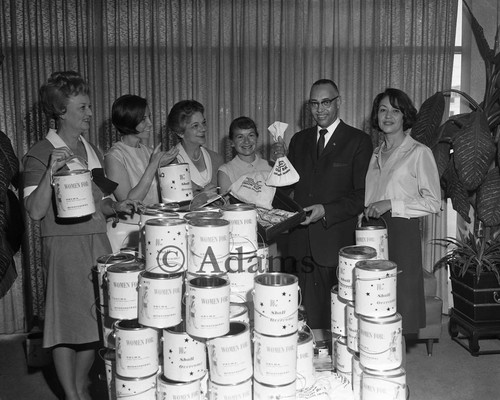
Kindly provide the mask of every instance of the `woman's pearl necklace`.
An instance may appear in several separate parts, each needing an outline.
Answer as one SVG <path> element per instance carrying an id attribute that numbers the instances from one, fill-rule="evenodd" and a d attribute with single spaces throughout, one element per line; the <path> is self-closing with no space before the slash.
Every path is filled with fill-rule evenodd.
<path id="1" fill-rule="evenodd" d="M 192 161 L 195 162 L 199 161 L 201 159 L 202 153 L 200 148 L 200 152 L 198 158 L 194 159 L 195 158 L 191 158 Z"/>

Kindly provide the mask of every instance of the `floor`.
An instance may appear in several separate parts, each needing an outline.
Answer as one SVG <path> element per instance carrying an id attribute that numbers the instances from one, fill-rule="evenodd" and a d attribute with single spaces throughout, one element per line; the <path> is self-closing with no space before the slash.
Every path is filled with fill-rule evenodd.
<path id="1" fill-rule="evenodd" d="M 406 356 L 407 381 L 410 391 L 410 400 L 500 400 L 500 354 L 472 356 L 463 348 L 451 339 L 447 331 L 448 317 L 444 317 L 441 340 L 435 344 L 432 357 L 427 356 L 425 344 L 421 343 L 408 346 Z M 60 393 L 53 367 L 37 368 L 28 368 L 26 362 L 25 343 L 26 335 L 0 335 L 0 352 L 1 356 L 0 367 L 0 400 L 57 400 Z M 107 400 L 104 365 L 101 359 L 97 357 L 97 361 L 91 373 L 93 398 L 97 400 Z M 481 349 L 500 350 L 500 338 L 480 341 Z"/>

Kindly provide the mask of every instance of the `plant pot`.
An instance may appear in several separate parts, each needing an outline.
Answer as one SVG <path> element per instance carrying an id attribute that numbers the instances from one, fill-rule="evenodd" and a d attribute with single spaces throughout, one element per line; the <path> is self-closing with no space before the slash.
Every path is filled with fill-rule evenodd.
<path id="1" fill-rule="evenodd" d="M 478 322 L 500 322 L 500 286 L 494 274 L 489 272 L 482 274 L 478 283 L 475 275 L 471 272 L 467 272 L 463 277 L 451 276 L 453 301 L 454 301 L 454 308 L 473 321 Z"/>

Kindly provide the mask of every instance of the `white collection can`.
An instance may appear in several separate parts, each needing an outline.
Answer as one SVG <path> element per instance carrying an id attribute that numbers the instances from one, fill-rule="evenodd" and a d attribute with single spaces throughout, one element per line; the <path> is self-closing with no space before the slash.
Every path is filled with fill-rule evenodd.
<path id="1" fill-rule="evenodd" d="M 108 295 L 107 285 L 104 284 L 104 276 L 106 271 L 108 267 L 115 264 L 131 262 L 136 261 L 136 258 L 134 254 L 123 252 L 118 252 L 120 253 L 109 254 L 101 256 L 97 258 L 97 264 L 95 268 L 95 271 L 97 275 L 97 281 L 99 296 L 99 303 L 101 307 L 107 308 L 108 304 L 108 300 L 109 294 Z"/>
<path id="2" fill-rule="evenodd" d="M 228 278 L 229 278 L 231 290 L 231 301 L 235 303 L 244 303 L 252 301 L 252 292 L 254 288 L 254 279 L 259 270 L 259 260 L 255 251 L 248 253 L 230 253 L 230 254 L 226 261 L 226 269 Z"/>
<path id="3" fill-rule="evenodd" d="M 137 289 L 139 273 L 144 270 L 144 263 L 136 261 L 137 262 L 120 263 L 108 267 L 104 278 L 107 283 L 109 297 L 108 308 L 110 318 L 129 320 L 137 318 L 138 312 L 138 294 Z"/>
<path id="4" fill-rule="evenodd" d="M 363 220 L 362 223 L 357 226 L 355 233 L 356 245 L 360 245 L 369 246 L 375 249 L 377 253 L 376 259 L 385 260 L 389 260 L 388 243 L 388 234 L 385 222 L 383 219 L 376 220 L 371 218 L 369 222 Z"/>
<path id="5" fill-rule="evenodd" d="M 183 219 L 177 218 L 159 218 L 147 220 L 145 227 L 145 250 L 146 270 L 155 273 L 177 273 L 186 270 L 187 246 L 187 228 L 186 223 Z"/>
<path id="6" fill-rule="evenodd" d="M 167 203 L 189 201 L 193 199 L 192 185 L 190 175 L 189 164 L 185 163 L 171 163 L 171 164 L 158 168 L 158 175 L 162 201 Z"/>
<path id="7" fill-rule="evenodd" d="M 226 269 L 225 264 L 230 252 L 229 235 L 229 222 L 223 219 L 207 219 L 201 218 L 188 221 L 188 247 L 189 251 L 188 258 L 188 272 L 201 275 L 215 275 L 224 273 Z"/>
<path id="8" fill-rule="evenodd" d="M 257 232 L 257 211 L 255 206 L 250 204 L 228 204 L 222 208 L 223 214 L 223 218 L 230 222 L 230 252 L 253 252 L 258 249 Z"/>
<path id="9" fill-rule="evenodd" d="M 232 385 L 246 381 L 252 377 L 253 372 L 252 361 L 250 332 L 248 324 L 240 322 L 231 322 L 229 332 L 225 335 L 220 337 L 207 340 L 207 347 L 209 359 L 209 364 L 210 380 L 218 384 L 225 385 Z"/>
<path id="10" fill-rule="evenodd" d="M 208 382 L 208 400 L 253 400 L 252 385 L 252 378 L 236 384 L 226 385 L 219 384 L 211 381 Z"/>
<path id="11" fill-rule="evenodd" d="M 387 400 L 406 400 L 408 396 L 406 381 L 406 371 L 402 368 L 398 368 L 391 370 L 382 371 L 369 369 L 361 365 L 362 370 L 361 375 L 361 400 L 378 400 L 382 399 Z"/>
<path id="12" fill-rule="evenodd" d="M 299 289 L 297 277 L 291 274 L 279 273 L 267 273 L 261 274 L 255 277 L 253 302 L 254 306 L 254 329 L 262 334 L 278 336 L 287 335 L 296 332 L 298 327 Z"/>
<path id="13" fill-rule="evenodd" d="M 283 336 L 269 336 L 262 334 L 255 330 L 254 333 L 254 379 L 261 383 L 269 385 L 286 385 L 296 381 L 297 361 L 298 332 Z"/>
<path id="14" fill-rule="evenodd" d="M 400 313 L 393 316 L 381 318 L 372 318 L 361 316 L 359 318 L 359 342 L 360 364 L 367 368 L 377 370 L 389 370 L 399 368 L 402 364 L 402 319 Z"/>
<path id="15" fill-rule="evenodd" d="M 123 320 L 116 322 L 115 327 L 116 346 L 115 350 L 116 358 L 116 373 L 122 377 L 131 378 L 146 377 L 157 372 L 159 367 L 158 346 L 158 330 L 140 325 L 137 320 Z"/>
<path id="16" fill-rule="evenodd" d="M 230 291 L 229 280 L 224 276 L 207 275 L 205 276 L 196 276 L 188 279 L 186 287 L 186 328 L 189 335 L 201 338 L 212 338 L 225 335 L 229 332 L 230 322 L 229 312 L 230 306 Z"/>
<path id="17" fill-rule="evenodd" d="M 354 270 L 355 280 L 355 308 L 357 314 L 369 317 L 384 317 L 394 315 L 397 310 L 397 264 L 388 260 L 365 260 L 357 263 Z"/>
<path id="18" fill-rule="evenodd" d="M 201 379 L 198 379 L 186 382 L 179 382 L 170 380 L 163 375 L 158 375 L 157 380 L 157 400 L 201 400 Z"/>
<path id="19" fill-rule="evenodd" d="M 116 400 L 156 400 L 156 373 L 155 373 L 147 377 L 139 378 L 116 376 L 115 380 Z"/>
<path id="20" fill-rule="evenodd" d="M 348 301 L 338 295 L 338 287 L 336 284 L 331 290 L 331 332 L 339 336 L 347 336 L 347 327 L 345 309 Z"/>
<path id="21" fill-rule="evenodd" d="M 355 311 L 355 304 L 352 302 L 347 302 L 345 309 L 346 317 L 345 315 L 346 320 L 347 344 L 348 348 L 354 352 L 359 352 L 359 347 L 358 343 L 359 339 L 359 318 Z"/>
<path id="22" fill-rule="evenodd" d="M 333 346 L 334 350 L 334 358 L 333 356 L 334 363 L 334 367 L 337 373 L 343 374 L 351 383 L 352 361 L 352 354 L 348 349 L 345 337 L 338 337 L 334 342 Z"/>
<path id="23" fill-rule="evenodd" d="M 253 385 L 253 390 L 254 400 L 295 400 L 297 395 L 296 381 L 287 384 L 281 385 L 277 385 L 267 384 L 259 382 L 254 378 Z"/>
<path id="24" fill-rule="evenodd" d="M 163 373 L 168 380 L 180 382 L 188 382 L 202 378 L 206 374 L 207 368 L 207 360 L 206 346 L 204 342 L 188 335 L 185 329 L 185 323 L 181 323 L 175 327 L 164 329 L 162 338 L 163 344 Z"/>
<path id="25" fill-rule="evenodd" d="M 171 274 L 156 274 L 148 271 L 144 271 L 139 274 L 138 295 L 138 320 L 140 324 L 150 327 L 159 328 L 165 328 L 175 326 L 180 323 L 182 318 L 181 307 L 182 295 L 183 273 Z"/>
<path id="26" fill-rule="evenodd" d="M 353 271 L 356 263 L 362 260 L 372 259 L 376 258 L 376 250 L 371 247 L 365 246 L 347 246 L 339 249 L 338 270 L 338 295 L 345 300 L 350 301 L 354 300 L 354 276 Z"/>
<path id="27" fill-rule="evenodd" d="M 95 213 L 95 207 L 92 190 L 92 183 L 90 171 L 86 170 L 73 170 L 69 171 L 65 170 L 57 173 L 52 176 L 52 184 L 54 188 L 56 202 L 57 214 L 58 218 L 78 218 L 88 216 Z"/>
<path id="28" fill-rule="evenodd" d="M 301 390 L 313 385 L 315 380 L 314 377 L 314 346 L 312 333 L 304 330 L 299 330 L 298 335 L 297 360 L 297 376 L 296 383 L 297 389 Z"/>

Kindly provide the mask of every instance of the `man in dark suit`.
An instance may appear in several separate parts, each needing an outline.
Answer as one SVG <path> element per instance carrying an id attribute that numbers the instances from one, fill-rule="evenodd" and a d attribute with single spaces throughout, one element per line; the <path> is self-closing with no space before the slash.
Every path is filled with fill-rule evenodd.
<path id="1" fill-rule="evenodd" d="M 365 177 L 373 149 L 369 136 L 362 131 L 348 125 L 338 118 L 341 100 L 337 86 L 332 80 L 322 79 L 314 83 L 311 89 L 308 105 L 317 126 L 300 131 L 293 136 L 289 145 L 288 158 L 300 176 L 300 180 L 292 187 L 294 200 L 303 207 L 307 214 L 305 221 L 289 233 L 288 260 L 294 259 L 293 267 L 287 262 L 285 270 L 298 275 L 302 296 L 302 303 L 306 309 L 308 325 L 312 328 L 330 329 L 330 290 L 337 282 L 338 253 L 342 247 L 355 244 L 355 230 L 358 216 L 364 209 Z M 280 142 L 272 147 L 276 157 L 283 156 L 285 152 L 284 143 Z"/>

